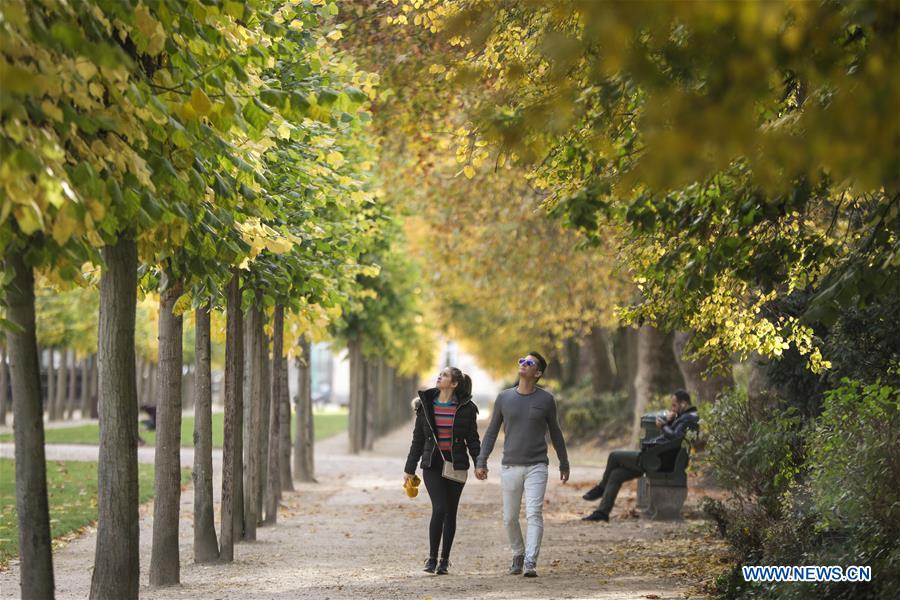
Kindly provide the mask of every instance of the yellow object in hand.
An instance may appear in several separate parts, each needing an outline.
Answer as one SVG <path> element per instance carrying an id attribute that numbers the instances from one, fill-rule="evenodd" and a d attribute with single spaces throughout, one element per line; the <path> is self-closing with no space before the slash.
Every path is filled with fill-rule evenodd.
<path id="1" fill-rule="evenodd" d="M 405 480 L 403 484 L 404 489 L 406 493 L 409 498 L 415 498 L 418 494 L 418 486 L 420 485 L 421 481 L 419 477 L 414 475 L 413 477 Z"/>

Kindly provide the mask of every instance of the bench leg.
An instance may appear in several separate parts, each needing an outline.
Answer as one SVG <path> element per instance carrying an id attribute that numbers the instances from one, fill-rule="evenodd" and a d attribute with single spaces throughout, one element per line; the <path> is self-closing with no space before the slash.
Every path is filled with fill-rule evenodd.
<path id="1" fill-rule="evenodd" d="M 646 476 L 642 476 L 637 481 L 636 509 L 643 512 L 645 516 L 648 516 L 648 512 L 650 508 L 650 498 L 648 478 Z"/>
<path id="2" fill-rule="evenodd" d="M 687 487 L 677 487 L 655 486 L 651 482 L 649 486 L 650 508 L 649 515 L 652 520 L 680 520 L 682 508 L 687 496 Z"/>

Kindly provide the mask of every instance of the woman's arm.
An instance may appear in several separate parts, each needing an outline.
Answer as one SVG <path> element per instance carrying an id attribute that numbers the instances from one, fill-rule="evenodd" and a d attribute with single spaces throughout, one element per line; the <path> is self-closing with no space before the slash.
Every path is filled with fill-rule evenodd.
<path id="1" fill-rule="evenodd" d="M 421 406 L 416 409 L 416 417 L 411 444 L 404 471 L 409 474 L 415 474 L 418 462 L 422 455 L 425 441 L 425 437 L 422 420 L 422 411 Z"/>
<path id="2" fill-rule="evenodd" d="M 477 424 L 477 411 L 472 413 L 472 420 L 470 432 L 465 441 L 469 453 L 472 459 L 474 465 L 480 453 L 481 445 Z"/>

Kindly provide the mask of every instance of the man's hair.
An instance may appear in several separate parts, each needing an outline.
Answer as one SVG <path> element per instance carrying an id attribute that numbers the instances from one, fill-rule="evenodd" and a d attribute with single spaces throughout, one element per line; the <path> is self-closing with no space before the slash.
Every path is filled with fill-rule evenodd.
<path id="1" fill-rule="evenodd" d="M 537 361 L 537 367 L 541 371 L 542 377 L 545 372 L 547 367 L 547 362 L 545 358 L 539 353 L 534 351 L 530 351 L 527 355 L 533 356 Z"/>
<path id="2" fill-rule="evenodd" d="M 673 394 L 679 402 L 684 402 L 690 404 L 691 400 L 690 394 L 686 391 L 682 389 L 679 389 L 675 391 L 674 390 Z"/>

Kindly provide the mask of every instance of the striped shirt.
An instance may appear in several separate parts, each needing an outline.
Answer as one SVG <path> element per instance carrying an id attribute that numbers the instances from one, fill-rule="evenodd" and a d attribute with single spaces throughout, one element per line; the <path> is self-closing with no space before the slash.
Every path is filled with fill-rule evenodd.
<path id="1" fill-rule="evenodd" d="M 453 422 L 458 404 L 451 402 L 445 404 L 435 400 L 434 405 L 434 411 L 436 427 L 436 434 L 438 441 L 438 446 L 440 450 L 448 455 L 451 451 L 452 444 L 451 443 Z"/>

